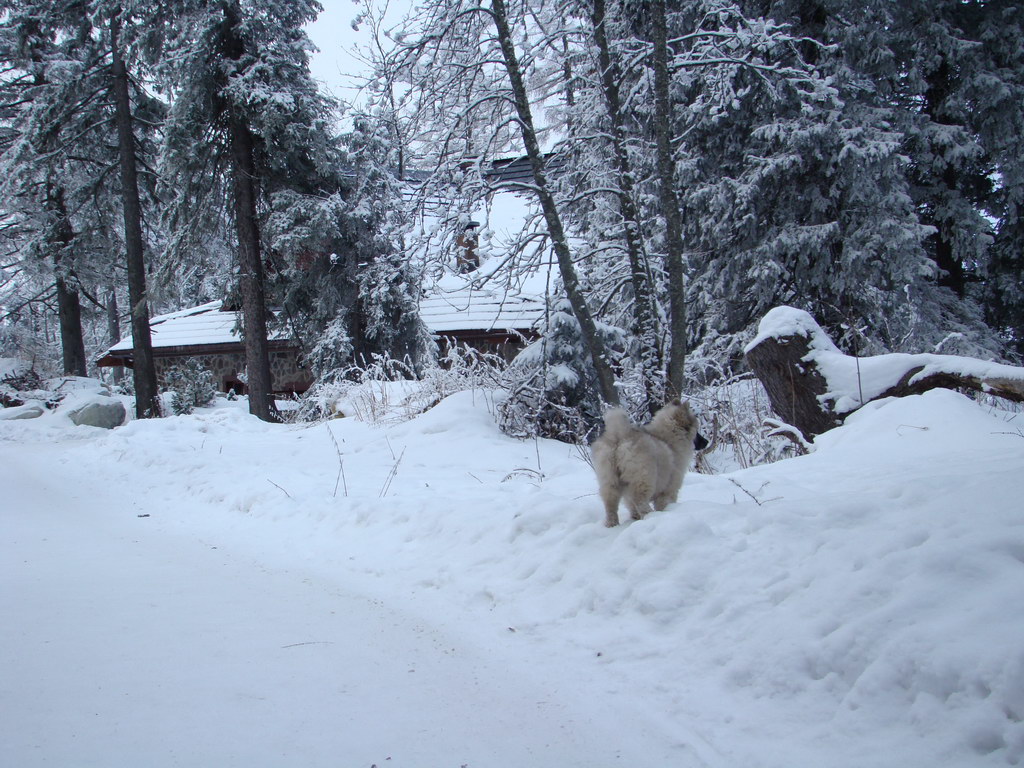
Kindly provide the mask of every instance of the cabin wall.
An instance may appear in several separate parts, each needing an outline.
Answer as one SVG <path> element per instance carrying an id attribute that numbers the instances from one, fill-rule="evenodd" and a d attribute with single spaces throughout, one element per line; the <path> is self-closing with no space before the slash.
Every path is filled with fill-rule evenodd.
<path id="1" fill-rule="evenodd" d="M 500 332 L 483 333 L 477 332 L 451 332 L 437 337 L 439 355 L 443 357 L 447 354 L 452 345 L 473 349 L 481 353 L 497 355 L 503 359 L 506 363 L 510 363 L 525 347 L 535 334 L 529 331 L 521 335 L 512 335 L 508 333 Z"/>
<path id="2" fill-rule="evenodd" d="M 162 387 L 167 371 L 177 363 L 187 359 L 194 360 L 213 373 L 218 390 L 224 392 L 232 390 L 240 394 L 244 392 L 245 388 L 241 381 L 241 375 L 245 368 L 245 360 L 243 352 L 226 352 L 210 354 L 191 354 L 160 355 L 157 349 L 155 360 L 158 378 Z M 301 393 L 307 390 L 313 381 L 309 371 L 299 366 L 298 355 L 295 350 L 271 350 L 270 357 L 272 387 L 274 392 L 292 392 Z"/>

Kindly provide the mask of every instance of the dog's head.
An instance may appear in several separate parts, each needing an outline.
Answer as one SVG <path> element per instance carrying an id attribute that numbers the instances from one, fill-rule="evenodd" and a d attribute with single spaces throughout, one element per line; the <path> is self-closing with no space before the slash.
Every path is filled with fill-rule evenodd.
<path id="1" fill-rule="evenodd" d="M 660 410 L 666 412 L 674 431 L 686 436 L 691 439 L 695 450 L 704 450 L 710 443 L 698 432 L 698 422 L 690 407 L 688 402 L 682 402 L 676 397 Z"/>
<path id="2" fill-rule="evenodd" d="M 650 426 L 665 434 L 666 438 L 670 434 L 675 442 L 682 443 L 689 440 L 696 447 L 698 435 L 698 422 L 690 407 L 689 403 L 674 399 L 661 408 L 655 416 Z"/>

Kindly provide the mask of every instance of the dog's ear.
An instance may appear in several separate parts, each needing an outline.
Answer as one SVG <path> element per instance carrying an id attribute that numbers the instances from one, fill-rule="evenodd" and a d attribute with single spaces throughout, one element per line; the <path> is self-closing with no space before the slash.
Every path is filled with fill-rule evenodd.
<path id="1" fill-rule="evenodd" d="M 709 444 L 706 438 L 705 438 L 698 432 L 697 432 L 694 439 L 694 445 L 695 449 L 699 451 L 705 449 Z"/>
<path id="2" fill-rule="evenodd" d="M 682 404 L 679 398 L 677 397 L 672 399 L 669 403 L 669 405 L 674 406 L 679 406 Z"/>

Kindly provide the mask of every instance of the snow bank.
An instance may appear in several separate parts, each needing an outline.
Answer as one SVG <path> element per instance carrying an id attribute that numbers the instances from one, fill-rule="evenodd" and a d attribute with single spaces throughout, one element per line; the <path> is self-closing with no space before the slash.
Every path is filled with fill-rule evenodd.
<path id="1" fill-rule="evenodd" d="M 248 416 L 237 404 L 158 421 L 140 421 L 88 439 L 30 422 L 0 422 L 0 450 L 45 438 L 53 442 L 49 455 L 97 483 L 116 483 L 128 518 L 143 504 L 156 526 L 250 556 L 265 567 L 302 568 L 413 611 L 484 648 L 513 646 L 555 688 L 572 690 L 573 680 L 589 679 L 620 703 L 624 728 L 645 727 L 653 766 L 694 763 L 712 766 L 1005 766 L 1024 760 L 1024 549 L 1024 437 L 1010 415 L 983 409 L 960 395 L 938 389 L 925 395 L 872 403 L 817 440 L 818 451 L 808 456 L 719 476 L 688 475 L 679 503 L 640 522 L 605 530 L 587 457 L 564 443 L 515 441 L 497 432 L 483 393 L 460 392 L 411 422 L 374 426 L 349 418 L 311 426 L 267 425 Z"/>

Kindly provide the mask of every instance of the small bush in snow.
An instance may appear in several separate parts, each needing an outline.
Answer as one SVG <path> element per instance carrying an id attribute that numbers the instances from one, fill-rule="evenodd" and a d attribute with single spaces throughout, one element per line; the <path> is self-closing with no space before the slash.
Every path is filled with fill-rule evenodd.
<path id="1" fill-rule="evenodd" d="M 171 367 L 164 376 L 165 389 L 170 395 L 170 408 L 176 415 L 191 414 L 195 408 L 209 405 L 215 398 L 217 392 L 213 373 L 194 360 L 186 360 Z"/>
<path id="2" fill-rule="evenodd" d="M 538 375 L 532 379 L 518 383 L 498 408 L 498 422 L 502 431 L 511 436 L 522 439 L 538 437 L 549 438 L 572 444 L 585 444 L 594 431 L 598 420 L 594 414 L 566 401 L 565 392 L 554 392 L 549 388 L 535 383 L 543 380 L 542 376 Z"/>
<path id="3" fill-rule="evenodd" d="M 552 309 L 541 338 L 529 345 L 513 362 L 509 370 L 509 395 L 498 408 L 498 423 L 503 432 L 518 438 L 545 437 L 575 444 L 587 443 L 600 423 L 602 405 L 599 390 L 587 350 L 583 344 L 579 324 L 569 311 L 567 304 L 563 302 Z M 622 331 L 611 326 L 599 325 L 598 331 L 604 338 L 606 348 L 622 348 Z"/>

